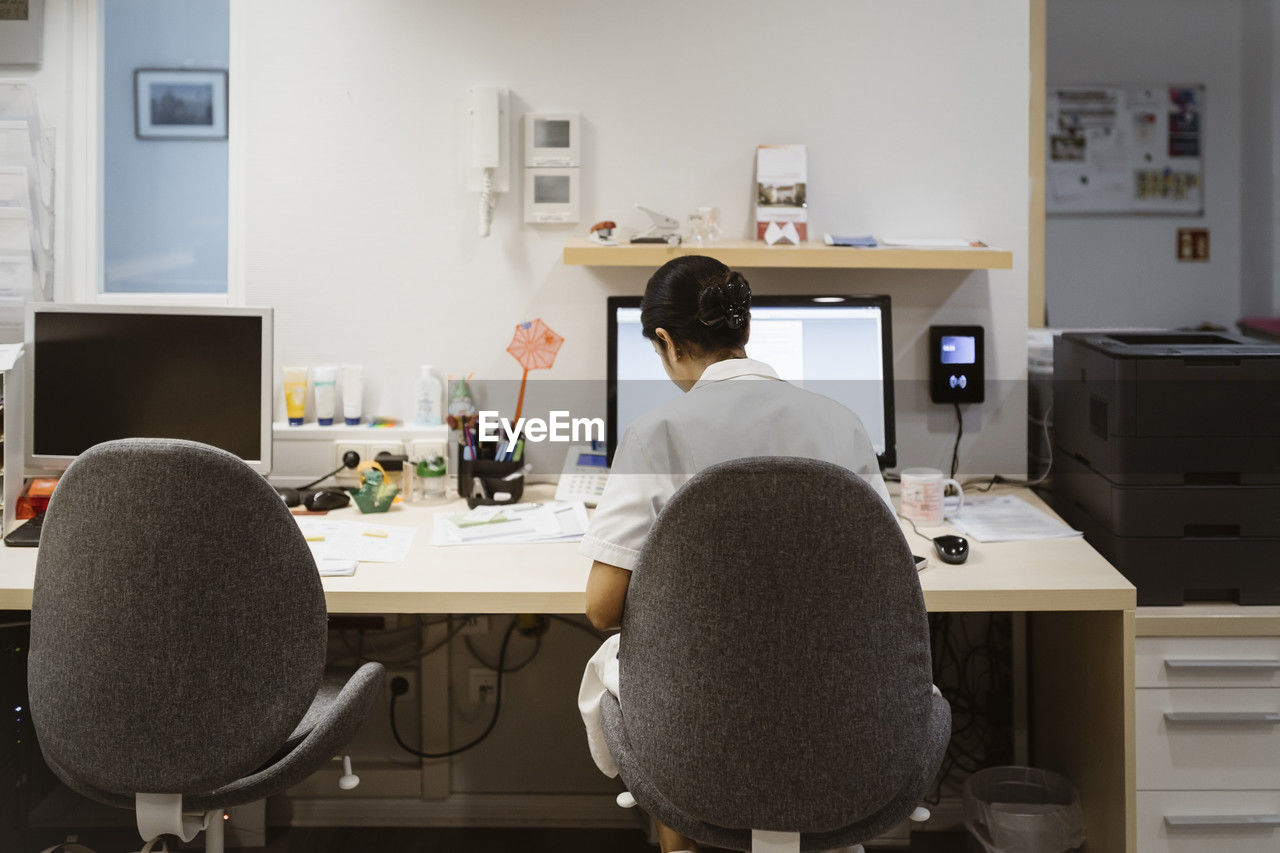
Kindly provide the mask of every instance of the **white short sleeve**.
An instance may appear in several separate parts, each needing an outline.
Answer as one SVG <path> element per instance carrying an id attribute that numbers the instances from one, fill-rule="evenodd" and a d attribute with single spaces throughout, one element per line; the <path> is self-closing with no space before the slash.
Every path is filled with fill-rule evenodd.
<path id="1" fill-rule="evenodd" d="M 662 508 L 675 490 L 671 475 L 656 470 L 633 426 L 626 432 L 619 444 L 607 483 L 589 527 L 579 546 L 579 552 L 595 560 L 629 570 L 633 569 L 644 541 Z"/>
<path id="2" fill-rule="evenodd" d="M 875 452 L 865 427 L 855 413 L 845 410 L 848 422 L 842 425 L 837 433 L 845 437 L 841 451 L 840 464 L 857 474 L 873 488 L 892 512 L 896 512 L 881 472 Z"/>

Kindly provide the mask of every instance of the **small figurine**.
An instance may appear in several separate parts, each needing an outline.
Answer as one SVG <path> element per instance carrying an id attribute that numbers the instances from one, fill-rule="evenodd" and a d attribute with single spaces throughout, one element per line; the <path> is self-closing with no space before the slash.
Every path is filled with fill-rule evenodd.
<path id="1" fill-rule="evenodd" d="M 362 513 L 380 513 L 387 512 L 399 491 L 397 487 L 385 480 L 383 472 L 380 468 L 370 468 L 363 471 L 362 485 L 353 495 L 353 500 Z"/>
<path id="2" fill-rule="evenodd" d="M 462 423 L 476 415 L 477 410 L 468 381 L 471 375 L 469 374 L 454 380 L 450 379 L 454 382 L 447 409 L 449 427 L 460 430 Z"/>

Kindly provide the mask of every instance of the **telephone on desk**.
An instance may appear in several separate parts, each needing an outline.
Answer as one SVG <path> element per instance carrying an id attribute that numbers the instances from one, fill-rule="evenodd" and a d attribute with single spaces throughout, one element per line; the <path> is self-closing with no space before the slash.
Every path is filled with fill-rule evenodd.
<path id="1" fill-rule="evenodd" d="M 594 507 L 598 502 L 608 478 L 607 455 L 603 443 L 594 441 L 589 444 L 581 444 L 571 445 L 567 451 L 555 497 L 556 501 L 581 501 L 589 507 Z"/>

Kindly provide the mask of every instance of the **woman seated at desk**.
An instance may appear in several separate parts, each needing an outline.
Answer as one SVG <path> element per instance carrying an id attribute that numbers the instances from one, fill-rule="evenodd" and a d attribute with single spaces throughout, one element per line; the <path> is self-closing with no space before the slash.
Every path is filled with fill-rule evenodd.
<path id="1" fill-rule="evenodd" d="M 744 277 L 713 258 L 693 255 L 677 258 L 663 265 L 648 282 L 642 302 L 641 324 L 668 376 L 686 394 L 645 414 L 628 428 L 617 449 L 611 474 L 580 551 L 594 560 L 587 587 L 587 616 L 599 630 L 619 628 L 632 571 L 647 533 L 677 489 L 698 472 L 712 465 L 744 457 L 785 456 L 819 459 L 843 466 L 863 477 L 892 507 L 868 434 L 856 414 L 835 401 L 784 382 L 769 365 L 748 358 L 745 349 L 750 333 L 750 286 Z M 599 703 L 606 688 L 616 695 L 618 635 L 612 636 L 588 664 L 579 698 L 593 759 L 608 776 L 618 775 L 599 724 Z M 658 835 L 663 852 L 698 849 L 692 841 L 663 826 Z"/>

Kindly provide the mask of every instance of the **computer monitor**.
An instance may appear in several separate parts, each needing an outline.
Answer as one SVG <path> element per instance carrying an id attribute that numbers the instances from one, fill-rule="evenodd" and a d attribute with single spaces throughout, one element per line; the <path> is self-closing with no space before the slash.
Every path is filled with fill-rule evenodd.
<path id="1" fill-rule="evenodd" d="M 748 356 L 770 364 L 783 378 L 842 403 L 858 415 L 866 428 L 882 469 L 896 465 L 893 392 L 890 299 L 886 296 L 752 296 L 750 338 L 746 348 Z M 642 336 L 640 297 L 611 297 L 607 300 L 608 322 L 608 370 L 606 435 L 610 462 L 618 440 L 628 425 L 643 413 L 682 393 L 668 378 L 650 341 Z"/>
<path id="2" fill-rule="evenodd" d="M 190 439 L 215 446 L 236 455 L 265 476 L 271 468 L 273 375 L 272 308 L 206 308 L 56 304 L 29 305 L 26 321 L 26 350 L 29 379 L 25 403 L 25 464 L 30 469 L 62 470 L 83 451 L 103 441 L 134 437 Z"/>

